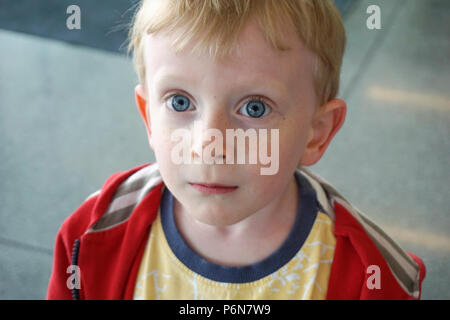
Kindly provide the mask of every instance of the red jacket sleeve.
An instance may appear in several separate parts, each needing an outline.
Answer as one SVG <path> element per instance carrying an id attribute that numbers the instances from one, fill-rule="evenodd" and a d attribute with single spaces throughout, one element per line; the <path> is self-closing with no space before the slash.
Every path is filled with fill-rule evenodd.
<path id="1" fill-rule="evenodd" d="M 72 263 L 72 251 L 75 240 L 81 236 L 89 226 L 92 211 L 98 196 L 93 196 L 85 201 L 77 210 L 64 221 L 57 235 L 54 250 L 53 265 L 48 287 L 46 299 L 52 299 L 61 300 L 72 299 L 72 291 L 67 285 L 67 281 L 71 275 L 71 272 L 67 273 L 67 269 Z"/>
<path id="2" fill-rule="evenodd" d="M 395 274 L 389 265 L 387 260 L 381 251 L 355 218 L 339 203 L 335 203 L 334 209 L 336 214 L 335 227 L 336 245 L 330 277 L 328 290 L 327 299 L 394 300 L 412 300 L 420 298 L 421 284 L 425 276 L 425 267 L 422 260 L 416 256 L 407 252 L 414 260 L 418 264 L 417 275 L 418 292 L 412 292 L 415 288 L 405 288 Z"/>
<path id="3" fill-rule="evenodd" d="M 64 242 L 63 236 L 61 232 L 58 232 L 55 245 L 54 251 L 54 255 L 53 266 L 48 288 L 47 295 L 46 299 L 52 299 L 67 300 L 72 299 L 71 290 L 67 286 L 66 282 L 68 278 L 66 271 L 68 267 L 71 263 L 71 258 L 70 254 L 71 250 L 67 246 L 68 244 Z"/>

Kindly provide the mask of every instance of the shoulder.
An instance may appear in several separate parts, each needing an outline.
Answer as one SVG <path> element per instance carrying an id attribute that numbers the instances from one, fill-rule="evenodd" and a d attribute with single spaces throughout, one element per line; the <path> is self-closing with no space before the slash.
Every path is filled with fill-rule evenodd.
<path id="1" fill-rule="evenodd" d="M 334 232 L 336 239 L 336 248 L 332 272 L 329 285 L 354 287 L 353 291 L 357 298 L 406 299 L 420 299 L 421 284 L 425 276 L 425 267 L 421 259 L 403 249 L 386 233 L 363 213 L 347 200 L 329 183 L 319 176 L 301 167 L 301 173 L 307 177 L 316 191 L 319 208 L 327 214 L 333 222 Z M 379 272 L 381 287 L 378 288 L 367 284 L 374 272 Z M 351 273 L 351 278 L 343 275 Z M 330 288 L 333 293 L 335 288 Z"/>
<path id="2" fill-rule="evenodd" d="M 105 221 L 107 228 L 111 226 L 106 222 L 116 221 L 118 212 L 123 216 L 125 207 L 130 216 L 134 208 L 152 188 L 161 183 L 161 179 L 156 163 L 150 163 L 141 165 L 128 170 L 117 172 L 108 177 L 101 188 L 97 191 L 89 195 L 77 209 L 68 217 L 64 220 L 59 231 L 59 235 L 69 238 L 73 240 L 96 227 L 105 227 Z"/>

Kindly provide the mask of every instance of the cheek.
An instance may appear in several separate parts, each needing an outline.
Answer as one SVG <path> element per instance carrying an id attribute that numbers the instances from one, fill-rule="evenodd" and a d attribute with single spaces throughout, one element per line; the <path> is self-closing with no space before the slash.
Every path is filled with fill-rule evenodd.
<path id="1" fill-rule="evenodd" d="M 284 160 L 300 157 L 303 153 L 305 149 L 307 143 L 309 128 L 307 122 L 303 119 L 298 119 L 288 124 L 281 129 L 280 130 L 280 162 Z"/>
<path id="2" fill-rule="evenodd" d="M 161 122 L 156 122 L 154 126 L 152 126 L 152 144 L 154 153 L 157 160 L 160 164 L 165 166 L 169 165 L 170 167 L 171 152 L 174 142 L 171 141 L 171 136 L 172 130 L 166 126 L 162 125 L 161 126 Z"/>
<path id="3" fill-rule="evenodd" d="M 306 137 L 304 132 L 295 131 L 290 134 L 282 138 L 280 137 L 280 159 L 294 157 L 303 151 L 305 147 L 306 141 Z"/>
<path id="4" fill-rule="evenodd" d="M 152 141 L 153 145 L 153 149 L 156 160 L 162 178 L 164 182 L 169 188 L 173 193 L 173 190 L 177 190 L 177 186 L 180 178 L 179 173 L 178 167 L 172 160 L 171 156 L 172 144 L 176 143 L 170 140 L 171 135 L 171 131 L 170 129 L 159 126 L 153 132 L 154 136 Z"/>

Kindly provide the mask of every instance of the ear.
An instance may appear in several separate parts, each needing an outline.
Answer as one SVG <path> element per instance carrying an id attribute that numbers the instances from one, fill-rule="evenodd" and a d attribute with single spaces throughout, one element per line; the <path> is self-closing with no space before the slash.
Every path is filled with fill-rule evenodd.
<path id="1" fill-rule="evenodd" d="M 332 139 L 342 126 L 345 120 L 347 108 L 345 101 L 338 99 L 334 99 L 317 109 L 313 116 L 307 145 L 303 155 L 299 162 L 300 165 L 306 166 L 310 166 L 316 163 L 320 160 Z"/>
<path id="2" fill-rule="evenodd" d="M 149 144 L 152 149 L 153 149 L 152 143 L 151 140 L 152 136 L 151 131 L 151 124 L 149 115 L 149 111 L 147 114 L 147 101 L 148 99 L 145 86 L 141 84 L 138 84 L 135 88 L 135 97 L 136 105 L 141 116 L 144 122 L 146 128 Z"/>

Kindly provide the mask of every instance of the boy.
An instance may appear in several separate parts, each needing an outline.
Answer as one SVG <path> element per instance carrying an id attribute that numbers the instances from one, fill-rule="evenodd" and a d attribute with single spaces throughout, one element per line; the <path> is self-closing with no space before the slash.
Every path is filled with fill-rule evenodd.
<path id="1" fill-rule="evenodd" d="M 328 183 L 304 168 L 318 162 L 331 140 L 343 124 L 346 112 L 346 102 L 336 98 L 345 43 L 345 32 L 339 14 L 331 0 L 235 0 L 190 0 L 154 1 L 144 0 L 135 17 L 130 35 L 135 64 L 141 84 L 135 90 L 137 107 L 145 123 L 150 146 L 154 152 L 157 162 L 114 174 L 108 179 L 100 191 L 92 195 L 63 224 L 56 240 L 54 264 L 47 299 L 245 299 L 419 299 L 425 268 L 420 258 L 401 249 L 385 234 L 346 200 Z M 248 156 L 255 147 L 249 138 L 235 148 L 228 134 L 245 131 L 249 135 L 258 131 L 260 162 L 234 163 L 235 152 Z M 275 170 L 265 174 L 261 150 L 269 141 Z M 183 152 L 182 162 L 178 161 L 179 150 Z M 179 149 L 177 136 L 184 141 Z"/>

